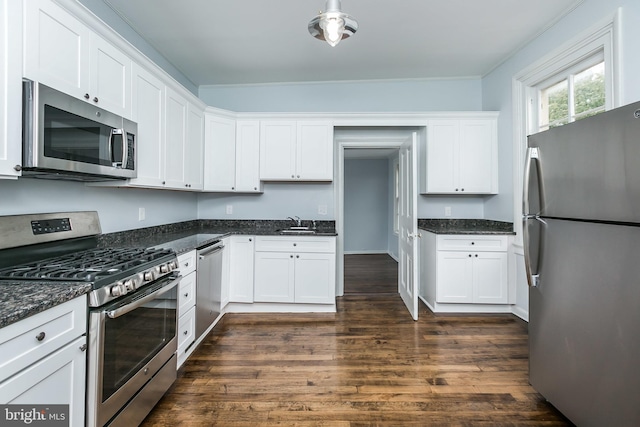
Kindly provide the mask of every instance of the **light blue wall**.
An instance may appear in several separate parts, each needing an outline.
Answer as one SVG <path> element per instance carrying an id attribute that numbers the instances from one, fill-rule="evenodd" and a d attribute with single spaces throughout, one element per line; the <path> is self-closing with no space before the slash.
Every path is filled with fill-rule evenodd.
<path id="1" fill-rule="evenodd" d="M 198 195 L 198 219 L 284 219 L 289 216 L 298 216 L 306 220 L 312 219 L 323 220 L 334 220 L 334 202 L 333 183 L 265 183 L 263 194 L 218 194 L 210 193 Z M 327 205 L 327 215 L 318 214 L 318 205 Z M 225 210 L 228 205 L 232 206 L 233 214 L 227 214 Z"/>
<path id="2" fill-rule="evenodd" d="M 197 212 L 197 199 L 195 194 L 183 192 L 158 190 L 90 187 L 78 182 L 21 178 L 17 180 L 0 180 L 0 215 L 7 215 L 69 211 L 92 210 L 98 211 L 103 233 L 184 221 L 195 219 Z M 145 221 L 138 221 L 138 211 L 140 207 L 145 208 L 146 216 Z"/>
<path id="3" fill-rule="evenodd" d="M 619 41 L 621 54 L 620 86 L 622 95 L 618 105 L 623 105 L 640 100 L 640 85 L 637 80 L 640 75 L 640 58 L 638 46 L 640 35 L 640 0 L 585 0 L 584 3 L 518 52 L 508 60 L 482 79 L 482 109 L 500 111 L 498 135 L 499 144 L 500 184 L 500 194 L 487 200 L 484 207 L 486 218 L 513 221 L 514 191 L 521 191 L 513 188 L 513 148 L 512 79 L 517 74 L 558 47 L 598 24 L 621 8 L 621 24 Z"/>
<path id="4" fill-rule="evenodd" d="M 388 249 L 389 205 L 389 191 L 388 159 L 345 159 L 344 166 L 344 247 L 345 253 L 387 253 Z"/>
<path id="5" fill-rule="evenodd" d="M 477 110 L 481 109 L 481 81 L 477 78 L 470 79 L 437 79 L 390 81 L 328 82 L 229 86 L 200 86 L 199 97 L 209 105 L 238 112 L 399 112 L 422 111 L 450 111 Z"/>
<path id="6" fill-rule="evenodd" d="M 151 45 L 145 40 L 102 0 L 77 0 L 117 32 L 130 43 L 175 79 L 187 89 L 196 95 L 198 90 L 196 85 L 192 82 Z"/>

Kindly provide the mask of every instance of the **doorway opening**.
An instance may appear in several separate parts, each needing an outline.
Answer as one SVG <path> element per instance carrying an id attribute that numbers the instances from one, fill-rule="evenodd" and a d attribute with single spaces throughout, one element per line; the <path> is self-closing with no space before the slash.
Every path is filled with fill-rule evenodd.
<path id="1" fill-rule="evenodd" d="M 375 291 L 385 292 L 391 289 L 394 294 L 401 294 L 398 281 L 400 265 L 398 227 L 398 206 L 392 202 L 393 198 L 389 197 L 384 209 L 388 213 L 388 221 L 379 227 L 388 230 L 393 237 L 388 239 L 386 249 L 373 254 L 360 247 L 354 251 L 345 240 L 348 233 L 345 212 L 345 204 L 359 197 L 361 191 L 345 188 L 345 174 L 348 167 L 345 162 L 359 158 L 385 158 L 388 163 L 390 154 L 397 165 L 401 147 L 416 133 L 423 135 L 424 127 L 418 126 L 365 126 L 361 127 L 335 127 L 336 150 L 335 155 L 336 173 L 334 183 L 335 187 L 336 225 L 337 236 L 336 295 L 341 297 L 344 293 Z M 374 274 L 376 266 L 380 268 L 379 274 L 381 284 L 377 285 L 374 281 L 362 276 L 354 282 L 355 289 L 345 288 L 345 280 L 350 281 L 353 275 L 364 274 Z M 389 167 L 388 182 L 396 182 L 389 177 L 396 177 L 395 169 Z M 388 185 L 388 194 L 398 194 L 392 185 Z M 405 262 L 405 269 L 409 269 Z"/>
<path id="2" fill-rule="evenodd" d="M 344 153 L 344 178 L 342 183 L 344 191 L 343 208 L 344 230 L 344 294 L 398 294 L 398 270 L 397 255 L 398 249 L 397 226 L 397 174 L 399 153 L 397 148 L 345 148 Z"/>

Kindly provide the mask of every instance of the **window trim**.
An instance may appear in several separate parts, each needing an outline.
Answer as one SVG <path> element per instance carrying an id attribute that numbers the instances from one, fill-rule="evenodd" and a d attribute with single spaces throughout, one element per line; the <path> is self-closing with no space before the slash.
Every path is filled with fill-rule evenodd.
<path id="1" fill-rule="evenodd" d="M 550 80 L 554 76 L 577 65 L 602 52 L 605 63 L 605 89 L 606 93 L 605 110 L 617 107 L 621 98 L 621 92 L 619 70 L 620 59 L 619 34 L 621 9 L 619 7 L 613 14 L 516 74 L 512 80 L 513 139 L 514 143 L 513 151 L 514 213 L 514 230 L 516 234 L 514 244 L 518 253 L 522 255 L 522 223 L 520 219 L 522 215 L 522 197 L 524 162 L 527 137 L 538 126 L 537 101 L 536 91 L 541 83 Z"/>

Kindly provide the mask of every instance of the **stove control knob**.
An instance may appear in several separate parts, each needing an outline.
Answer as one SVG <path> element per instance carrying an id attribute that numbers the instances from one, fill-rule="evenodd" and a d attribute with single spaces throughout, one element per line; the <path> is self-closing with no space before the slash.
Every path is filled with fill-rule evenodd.
<path id="1" fill-rule="evenodd" d="M 127 290 L 124 284 L 123 283 L 119 283 L 114 285 L 110 288 L 110 292 L 111 296 L 115 297 L 119 297 L 126 294 Z"/>
<path id="2" fill-rule="evenodd" d="M 177 269 L 178 268 L 178 264 L 177 261 L 172 261 L 168 264 L 170 265 L 170 269 L 173 270 Z"/>
<path id="3" fill-rule="evenodd" d="M 155 279 L 155 275 L 153 271 L 148 271 L 144 273 L 143 277 L 144 281 L 149 282 L 154 280 Z"/>
<path id="4" fill-rule="evenodd" d="M 126 290 L 125 294 L 129 292 L 133 291 L 136 289 L 135 282 L 134 283 L 133 279 L 127 279 L 124 283 L 123 287 L 124 286 Z"/>
<path id="5" fill-rule="evenodd" d="M 168 264 L 164 264 L 160 265 L 160 272 L 163 273 L 168 273 L 170 271 L 169 268 Z"/>

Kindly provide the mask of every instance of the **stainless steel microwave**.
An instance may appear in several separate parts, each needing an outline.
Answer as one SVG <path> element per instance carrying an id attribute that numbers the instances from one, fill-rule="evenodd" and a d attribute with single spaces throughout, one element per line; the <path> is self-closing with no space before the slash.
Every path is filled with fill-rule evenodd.
<path id="1" fill-rule="evenodd" d="M 23 85 L 23 163 L 21 167 L 24 176 L 91 181 L 136 178 L 136 123 L 97 107 L 84 100 L 78 99 L 36 82 L 24 80 Z"/>

